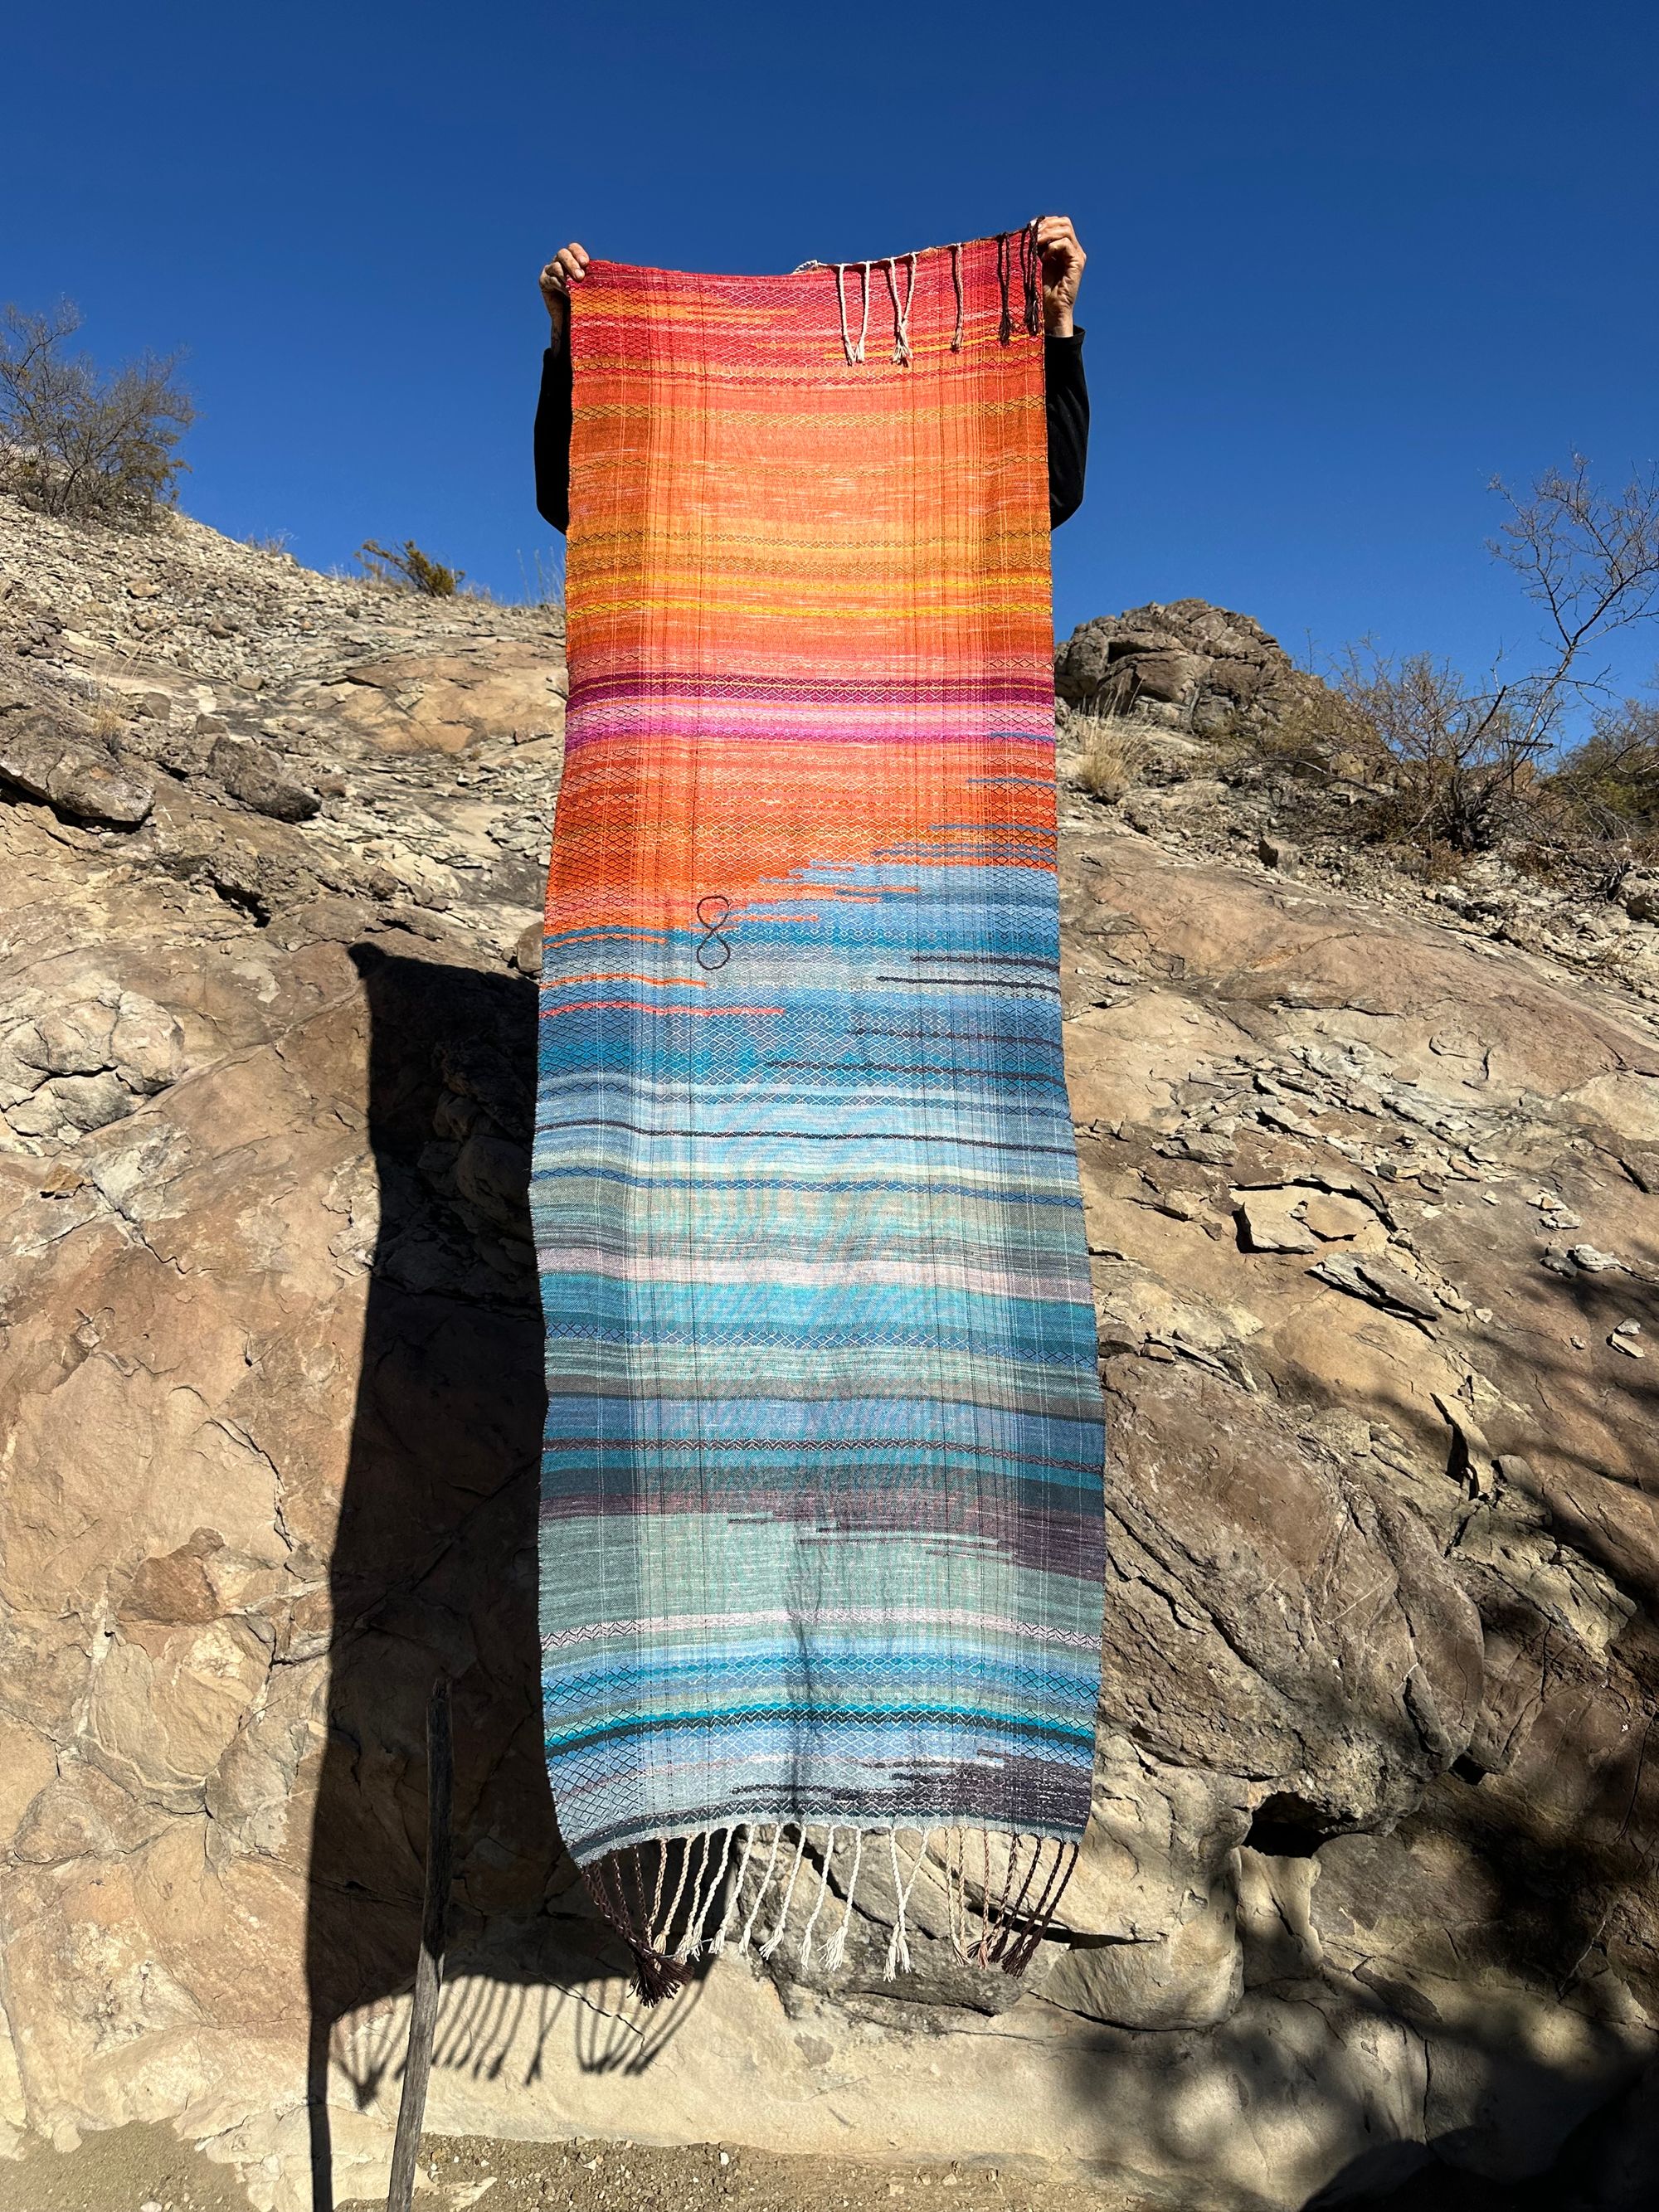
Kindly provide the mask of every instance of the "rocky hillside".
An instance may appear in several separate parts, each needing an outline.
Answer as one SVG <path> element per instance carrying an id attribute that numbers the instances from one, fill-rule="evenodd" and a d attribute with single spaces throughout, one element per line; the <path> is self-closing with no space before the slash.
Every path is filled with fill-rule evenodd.
<path id="1" fill-rule="evenodd" d="M 1636 866 L 1613 867 L 1613 852 L 1552 853 L 1546 870 L 1516 849 L 1459 858 L 1414 838 L 1407 782 L 1360 714 L 1288 655 L 1251 617 L 1188 599 L 1083 624 L 1056 654 L 1056 684 L 1062 717 L 1071 715 L 1075 775 L 1116 801 L 1128 826 L 1189 856 L 1247 857 L 1326 889 L 1349 890 L 1429 920 L 1449 914 L 1504 945 L 1540 954 L 1646 1000 L 1659 997 L 1659 877 Z"/>
<path id="2" fill-rule="evenodd" d="M 539 1755 L 532 1553 L 541 1340 L 526 1212 L 537 901 L 559 762 L 564 674 L 556 616 L 323 578 L 183 522 L 149 539 L 69 532 L 0 503 L 0 1387 L 6 1398 L 0 1544 L 0 2123 L 11 2146 L 163 2118 L 235 2168 L 261 2207 L 310 2203 L 310 2161 L 330 2160 L 340 2197 L 372 2194 L 386 2155 L 420 1907 L 424 1690 L 441 1662 L 458 1682 L 457 1938 L 429 2118 L 456 2133 L 732 2141 L 811 2153 L 1059 2162 L 1183 2209 L 1428 2202 L 1437 2172 L 1464 2204 L 1615 2208 L 1639 2201 L 1659 2007 L 1655 1597 L 1653 1350 L 1659 1300 L 1659 1039 L 1644 994 L 1656 930 L 1620 910 L 1603 958 L 1557 914 L 1431 882 L 1340 842 L 1372 769 L 1295 779 L 1312 690 L 1253 623 L 1189 601 L 1090 626 L 1061 651 L 1063 984 L 1114 1454 L 1096 1820 L 1063 1917 L 1021 1987 L 957 1966 L 926 1875 L 911 1894 L 915 1974 L 886 1984 L 879 1893 L 861 1890 L 851 1975 L 831 1985 L 728 1957 L 662 2011 L 641 2017 L 560 1855 Z"/>

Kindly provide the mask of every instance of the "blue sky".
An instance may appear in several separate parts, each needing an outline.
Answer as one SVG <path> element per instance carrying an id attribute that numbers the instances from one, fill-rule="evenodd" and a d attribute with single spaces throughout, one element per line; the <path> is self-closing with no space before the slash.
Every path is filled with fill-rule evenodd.
<path id="1" fill-rule="evenodd" d="M 1528 641 L 1531 616 L 1482 547 L 1498 517 L 1486 486 L 1494 471 L 1521 480 L 1578 447 L 1610 478 L 1659 454 L 1659 164 L 1654 161 L 1659 17 L 1650 1 L 1447 0 L 1168 7 L 795 6 L 521 5 L 292 0 L 277 9 L 83 3 L 11 24 L 0 298 L 77 301 L 95 353 L 184 346 L 200 411 L 184 504 L 233 535 L 285 532 L 302 560 L 343 564 L 365 536 L 419 543 L 507 594 L 551 540 L 532 501 L 527 440 L 544 332 L 535 270 L 569 236 L 617 259 L 766 270 L 984 233 L 1052 209 L 1072 214 L 1091 253 L 1083 299 L 1095 423 L 1087 505 L 1055 539 L 1057 627 L 1148 599 L 1199 594 L 1255 614 L 1299 653 L 1363 636 L 1483 663 Z M 1619 675 L 1633 686 L 1659 661 L 1659 632 L 1623 647 Z"/>

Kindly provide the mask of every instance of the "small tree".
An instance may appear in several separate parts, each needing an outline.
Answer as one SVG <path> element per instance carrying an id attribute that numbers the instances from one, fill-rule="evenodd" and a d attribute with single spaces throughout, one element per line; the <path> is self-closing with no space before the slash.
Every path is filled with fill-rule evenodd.
<path id="1" fill-rule="evenodd" d="M 1511 826 L 1541 739 L 1526 728 L 1508 686 L 1498 682 L 1478 690 L 1452 665 L 1424 653 L 1390 658 L 1368 646 L 1350 649 L 1337 679 L 1342 696 L 1376 732 L 1394 765 L 1399 793 L 1395 818 L 1401 831 L 1449 844 L 1461 853 L 1486 849 Z"/>
<path id="2" fill-rule="evenodd" d="M 1571 831 L 1590 848 L 1600 866 L 1602 886 L 1609 896 L 1616 895 L 1633 869 L 1651 867 L 1659 858 L 1659 707 L 1641 700 L 1629 700 L 1600 715 L 1589 737 L 1569 753 L 1548 780 L 1548 795 L 1563 808 Z"/>
<path id="3" fill-rule="evenodd" d="M 1542 658 L 1532 670 L 1507 678 L 1497 669 L 1484 685 L 1473 683 L 1452 665 L 1422 654 L 1392 659 L 1364 648 L 1351 653 L 1338 678 L 1340 690 L 1377 731 L 1400 769 L 1408 828 L 1468 852 L 1484 850 L 1533 821 L 1542 769 L 1578 718 L 1607 694 L 1607 671 L 1589 665 L 1591 650 L 1611 634 L 1659 614 L 1659 473 L 1635 478 L 1619 493 L 1603 493 L 1590 480 L 1588 462 L 1576 455 L 1569 469 L 1547 471 L 1522 499 L 1497 478 L 1491 487 L 1506 501 L 1510 513 L 1488 549 L 1519 574 L 1528 598 L 1543 611 Z"/>
<path id="4" fill-rule="evenodd" d="M 355 557 L 368 572 L 380 581 L 404 588 L 411 588 L 429 597 L 444 598 L 455 595 L 465 573 L 430 559 L 412 539 L 405 542 L 402 552 L 390 550 L 372 541 L 365 541 Z"/>
<path id="5" fill-rule="evenodd" d="M 143 356 L 111 372 L 100 372 L 87 355 L 67 350 L 82 319 L 73 305 L 64 301 L 50 315 L 27 313 L 12 303 L 0 309 L 0 481 L 40 511 L 59 516 L 145 523 L 172 501 L 184 463 L 176 451 L 194 417 L 193 406 L 177 380 L 178 356 Z"/>

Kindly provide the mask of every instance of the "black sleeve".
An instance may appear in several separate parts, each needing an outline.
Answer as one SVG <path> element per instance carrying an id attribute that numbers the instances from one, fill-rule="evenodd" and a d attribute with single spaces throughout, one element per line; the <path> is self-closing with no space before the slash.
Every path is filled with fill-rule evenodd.
<path id="1" fill-rule="evenodd" d="M 1077 327 L 1072 335 L 1045 337 L 1046 393 L 1051 528 L 1059 526 L 1075 513 L 1083 501 L 1089 426 L 1089 403 L 1082 355 L 1084 331 Z"/>
<path id="2" fill-rule="evenodd" d="M 562 533 L 568 527 L 569 462 L 573 405 L 573 385 L 570 347 L 568 343 L 544 351 L 540 392 L 534 427 L 534 460 L 537 507 L 544 519 Z"/>

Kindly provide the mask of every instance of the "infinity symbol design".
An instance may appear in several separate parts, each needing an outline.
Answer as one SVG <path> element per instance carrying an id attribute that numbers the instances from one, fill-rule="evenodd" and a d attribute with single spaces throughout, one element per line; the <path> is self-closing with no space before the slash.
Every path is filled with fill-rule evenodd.
<path id="1" fill-rule="evenodd" d="M 696 911 L 697 921 L 708 933 L 696 949 L 696 958 L 706 969 L 717 969 L 723 967 L 731 957 L 731 945 L 720 933 L 732 914 L 732 902 L 722 895 L 707 895 L 697 902 Z M 717 912 L 706 912 L 705 908 L 718 908 Z M 718 957 L 709 957 L 712 948 Z"/>

